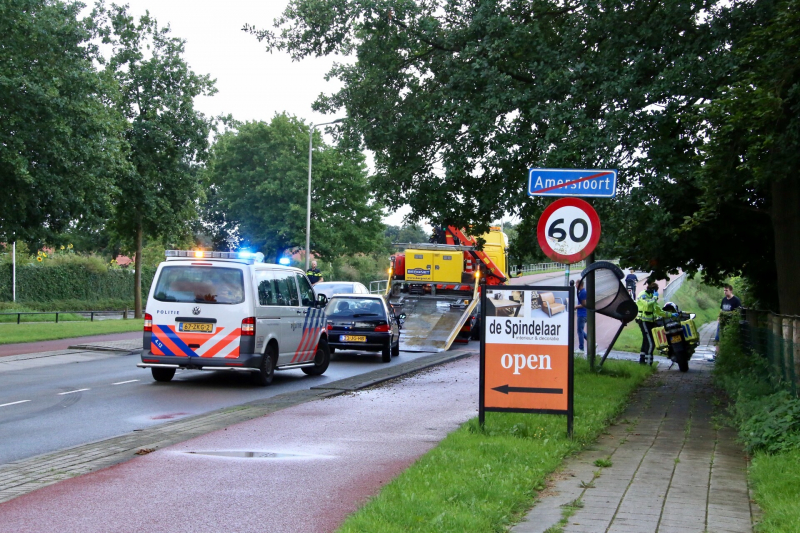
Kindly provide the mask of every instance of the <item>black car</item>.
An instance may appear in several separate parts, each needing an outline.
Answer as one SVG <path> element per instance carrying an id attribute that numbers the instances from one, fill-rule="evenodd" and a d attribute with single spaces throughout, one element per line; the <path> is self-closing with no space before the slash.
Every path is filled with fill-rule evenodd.
<path id="1" fill-rule="evenodd" d="M 396 316 L 391 308 L 380 295 L 339 295 L 332 296 L 326 308 L 328 341 L 332 353 L 336 350 L 350 350 L 376 352 L 381 352 L 383 362 L 390 362 L 392 356 L 399 356 L 399 331 L 404 315 Z"/>

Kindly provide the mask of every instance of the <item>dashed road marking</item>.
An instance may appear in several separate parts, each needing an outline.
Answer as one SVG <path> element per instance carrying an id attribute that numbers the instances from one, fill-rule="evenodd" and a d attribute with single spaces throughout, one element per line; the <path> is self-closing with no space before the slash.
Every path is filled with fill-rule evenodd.
<path id="1" fill-rule="evenodd" d="M 2 404 L 0 404 L 0 407 L 4 407 L 9 406 L 30 402 L 32 400 L 22 400 L 20 401 L 13 402 Z"/>
<path id="2" fill-rule="evenodd" d="M 79 392 L 91 390 L 88 388 L 83 388 L 85 389 L 81 389 L 70 391 L 60 393 L 57 395 L 65 395 Z"/>
<path id="3" fill-rule="evenodd" d="M 120 382 L 112 383 L 112 385 L 117 385 L 130 383 L 140 381 L 137 379 L 132 379 L 134 380 L 129 380 Z"/>

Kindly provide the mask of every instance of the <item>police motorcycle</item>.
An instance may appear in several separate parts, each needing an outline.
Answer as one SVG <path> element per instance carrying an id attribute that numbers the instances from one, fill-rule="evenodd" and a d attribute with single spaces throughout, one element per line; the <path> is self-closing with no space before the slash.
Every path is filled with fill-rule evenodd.
<path id="1" fill-rule="evenodd" d="M 673 363 L 677 363 L 681 372 L 687 372 L 689 368 L 689 362 L 697 345 L 699 336 L 694 322 L 695 314 L 681 311 L 676 303 L 668 302 L 661 308 L 668 316 L 656 318 L 657 327 L 653 329 L 653 337 L 657 348 L 664 356 L 669 358 Z"/>

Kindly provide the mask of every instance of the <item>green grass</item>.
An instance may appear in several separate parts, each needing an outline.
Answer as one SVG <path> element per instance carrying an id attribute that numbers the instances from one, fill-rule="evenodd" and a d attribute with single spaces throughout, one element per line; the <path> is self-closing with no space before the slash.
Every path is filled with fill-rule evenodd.
<path id="1" fill-rule="evenodd" d="M 722 293 L 720 289 L 701 283 L 698 278 L 687 279 L 673 297 L 673 301 L 684 311 L 696 314 L 695 323 L 698 329 L 705 323 L 716 320 L 718 316 Z M 642 335 L 637 322 L 631 322 L 625 327 L 614 345 L 615 350 L 639 353 L 642 342 Z M 667 302 L 660 300 L 661 305 Z"/>
<path id="2" fill-rule="evenodd" d="M 115 333 L 137 331 L 141 331 L 143 327 L 143 321 L 139 319 L 130 319 L 126 320 L 110 320 L 98 321 L 46 323 L 0 324 L 0 344 L 5 344 L 31 342 Z"/>
<path id="3" fill-rule="evenodd" d="M 774 455 L 759 453 L 753 458 L 750 470 L 750 478 L 757 501 L 764 513 L 761 521 L 755 529 L 759 532 L 782 533 L 796 533 L 800 528 L 800 449 L 788 452 Z"/>
<path id="4" fill-rule="evenodd" d="M 565 457 L 593 442 L 613 418 L 620 413 L 632 391 L 652 372 L 651 368 L 624 361 L 607 361 L 602 374 L 591 373 L 586 360 L 578 358 L 575 363 L 575 402 L 574 439 L 568 439 L 565 416 L 486 412 L 486 425 L 482 429 L 474 418 L 448 436 L 435 448 L 382 489 L 380 494 L 347 519 L 339 530 L 343 532 L 389 532 L 428 531 L 432 532 L 505 531 L 508 526 L 518 521 L 533 504 L 537 493 L 545 487 L 545 477 L 559 466 Z"/>

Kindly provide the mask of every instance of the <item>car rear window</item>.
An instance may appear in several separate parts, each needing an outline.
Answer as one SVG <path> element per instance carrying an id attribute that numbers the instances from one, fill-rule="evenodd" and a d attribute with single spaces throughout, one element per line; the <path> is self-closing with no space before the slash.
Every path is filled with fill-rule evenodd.
<path id="1" fill-rule="evenodd" d="M 344 283 L 342 284 L 325 284 L 319 287 L 319 288 L 330 294 L 345 293 L 354 293 L 354 285 L 349 283 Z"/>
<path id="2" fill-rule="evenodd" d="M 326 308 L 326 315 L 329 317 L 346 317 L 375 316 L 385 319 L 386 315 L 382 302 L 375 298 L 341 297 L 333 297 L 329 302 Z"/>
<path id="3" fill-rule="evenodd" d="M 167 302 L 190 303 L 235 304 L 244 302 L 245 289 L 242 270 L 231 268 L 181 265 L 183 266 L 167 266 L 162 269 L 157 282 L 154 298 L 159 301 Z"/>

